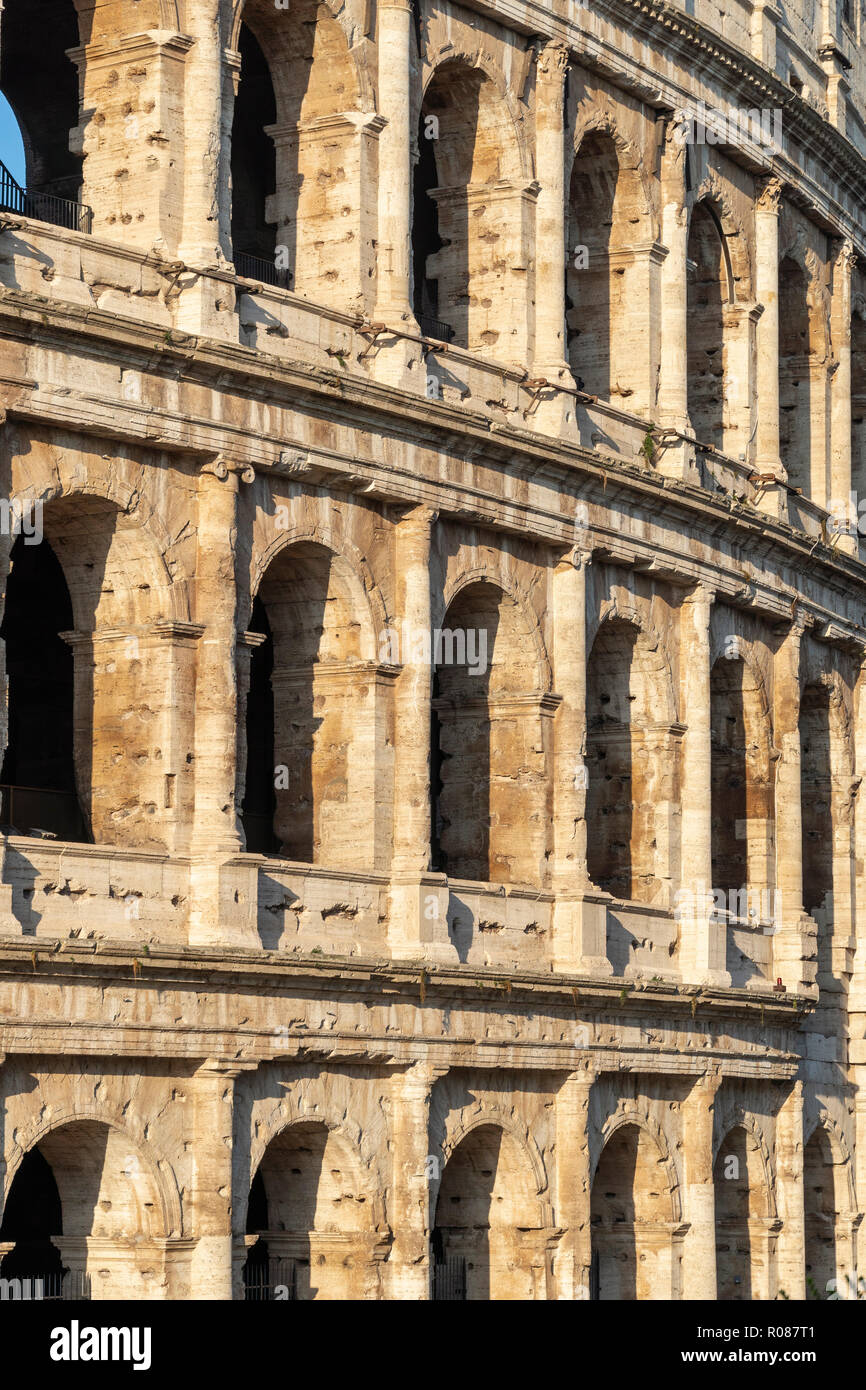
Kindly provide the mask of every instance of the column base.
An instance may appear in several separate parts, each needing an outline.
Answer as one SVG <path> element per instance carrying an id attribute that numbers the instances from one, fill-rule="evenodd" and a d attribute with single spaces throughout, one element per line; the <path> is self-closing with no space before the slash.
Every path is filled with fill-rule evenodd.
<path id="1" fill-rule="evenodd" d="M 606 977 L 613 975 L 613 967 L 607 955 L 607 910 L 612 898 L 608 893 L 590 890 L 584 893 L 580 892 L 558 895 L 553 909 L 553 967 L 555 972 Z"/>
<path id="2" fill-rule="evenodd" d="M 421 960 L 444 964 L 457 964 L 456 954 L 449 937 L 448 924 L 449 889 L 445 874 L 402 874 L 398 872 L 392 877 L 389 908 L 388 944 L 392 958 L 398 960 Z"/>
<path id="3" fill-rule="evenodd" d="M 253 856 L 237 855 L 222 857 L 211 855 L 206 858 L 192 857 L 190 861 L 190 906 L 188 922 L 188 942 L 190 946 L 260 948 L 262 943 L 258 931 L 258 884 L 259 862 Z"/>

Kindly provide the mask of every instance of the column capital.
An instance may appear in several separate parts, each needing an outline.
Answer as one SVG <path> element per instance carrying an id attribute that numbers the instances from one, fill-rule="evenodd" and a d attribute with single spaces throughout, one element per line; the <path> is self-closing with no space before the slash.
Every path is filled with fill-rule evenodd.
<path id="1" fill-rule="evenodd" d="M 557 569 L 573 569 L 577 571 L 585 571 L 592 564 L 593 552 L 578 545 L 570 545 L 565 549 L 559 551 Z"/>
<path id="2" fill-rule="evenodd" d="M 568 46 L 560 40 L 551 40 L 536 52 L 535 58 L 539 74 L 544 77 L 552 80 L 563 78 L 567 69 L 570 55 Z"/>
<path id="3" fill-rule="evenodd" d="M 439 516 L 439 511 L 426 504 L 413 504 L 399 516 L 397 525 L 402 529 L 414 528 L 418 530 L 432 528 Z"/>
<path id="4" fill-rule="evenodd" d="M 785 185 L 778 176 L 773 175 L 760 181 L 757 186 L 756 205 L 758 210 L 776 215 L 780 213 L 780 207 Z"/>
<path id="5" fill-rule="evenodd" d="M 682 606 L 712 605 L 716 600 L 716 591 L 703 581 L 699 581 L 693 588 L 686 593 L 682 600 Z"/>
<path id="6" fill-rule="evenodd" d="M 226 481 L 234 477 L 245 483 L 251 483 L 255 481 L 255 470 L 252 464 L 234 460 L 220 452 L 200 467 L 200 474 L 213 476 L 220 481 Z"/>
<path id="7" fill-rule="evenodd" d="M 211 1057 L 206 1060 L 197 1068 L 193 1074 L 194 1079 L 217 1079 L 234 1080 L 244 1072 L 255 1071 L 260 1063 L 256 1060 L 245 1061 L 234 1058 L 225 1058 Z"/>

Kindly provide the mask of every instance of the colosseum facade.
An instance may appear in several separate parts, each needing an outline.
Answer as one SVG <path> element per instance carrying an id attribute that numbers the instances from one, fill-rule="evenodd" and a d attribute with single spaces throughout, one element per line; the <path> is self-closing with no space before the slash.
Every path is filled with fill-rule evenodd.
<path id="1" fill-rule="evenodd" d="M 0 84 L 24 133 L 26 181 L 2 173 L 0 320 L 3 834 L 0 840 L 0 1276 L 63 1276 L 92 1299 L 241 1299 L 261 1295 L 337 1299 L 775 1300 L 856 1280 L 866 1188 L 866 923 L 866 806 L 859 791 L 866 754 L 866 559 L 858 527 L 866 479 L 866 15 L 862 1 L 568 0 L 4 0 L 0 25 Z"/>

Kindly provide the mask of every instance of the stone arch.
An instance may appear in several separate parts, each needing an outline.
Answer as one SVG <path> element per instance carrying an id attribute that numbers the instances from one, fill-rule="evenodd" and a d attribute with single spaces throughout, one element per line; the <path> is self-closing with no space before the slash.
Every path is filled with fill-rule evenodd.
<path id="1" fill-rule="evenodd" d="M 339 563 L 340 573 L 353 597 L 362 630 L 361 655 L 363 660 L 374 660 L 379 652 L 382 634 L 389 626 L 390 620 L 384 597 L 367 561 L 358 548 L 344 536 L 338 536 L 332 527 L 326 524 L 309 525 L 299 522 L 281 531 L 265 545 L 255 550 L 250 570 L 250 593 L 248 620 L 251 616 L 253 600 L 259 593 L 267 571 L 285 549 L 305 544 L 318 546 L 330 552 Z"/>
<path id="2" fill-rule="evenodd" d="M 41 1118 L 16 1129 L 12 1149 L 7 1153 L 4 1200 L 24 1156 L 52 1132 L 74 1123 L 93 1123 L 106 1125 L 126 1136 L 144 1155 L 159 1191 L 162 1205 L 162 1222 L 165 1236 L 179 1236 L 183 1229 L 183 1215 L 180 1193 L 174 1169 L 147 1132 L 149 1122 L 131 1110 L 124 1112 L 102 1106 L 77 1104 L 60 1108 L 52 1107 L 49 1118 Z"/>
<path id="3" fill-rule="evenodd" d="M 720 1137 L 714 1148 L 714 1164 L 717 1298 L 725 1302 L 772 1297 L 774 1288 L 773 1267 L 774 1250 L 770 1229 L 777 1219 L 774 1173 L 769 1149 L 760 1126 L 753 1116 L 739 1106 L 726 1111 L 717 1131 Z"/>
<path id="4" fill-rule="evenodd" d="M 423 99 L 442 67 L 450 63 L 481 72 L 495 87 L 498 95 L 505 104 L 513 125 L 519 153 L 519 173 L 523 178 L 532 179 L 534 172 L 532 154 L 519 101 L 513 93 L 498 61 L 480 42 L 473 50 L 459 43 L 455 45 L 445 44 L 435 51 L 427 54 L 424 59 L 418 102 L 419 111 L 423 103 Z"/>
<path id="5" fill-rule="evenodd" d="M 547 1297 L 547 1258 L 545 1231 L 551 1222 L 549 1204 L 542 1195 L 547 1185 L 542 1160 L 525 1127 L 499 1106 L 484 1104 L 465 1108 L 446 1120 L 446 1134 L 441 1150 L 444 1160 L 440 1181 L 431 1185 L 431 1203 L 435 1213 L 432 1241 L 434 1265 L 451 1258 L 464 1262 L 467 1298 L 472 1301 Z"/>
<path id="6" fill-rule="evenodd" d="M 354 863 L 359 870 L 384 869 L 390 856 L 382 808 L 387 804 L 386 783 L 393 766 L 393 752 L 383 732 L 395 670 L 380 658 L 388 634 L 384 606 L 358 554 L 347 558 L 348 544 L 337 546 L 326 530 L 297 528 L 279 536 L 257 559 L 253 568 L 251 630 L 258 633 L 247 670 L 241 669 L 242 718 L 246 721 L 245 773 L 240 787 L 248 846 L 305 863 Z M 374 603 L 384 624 L 377 630 Z"/>
<path id="7" fill-rule="evenodd" d="M 346 49 L 354 69 L 361 110 L 371 111 L 375 108 L 373 81 L 369 67 L 364 57 L 362 24 L 357 20 L 353 20 L 353 7 L 337 0 L 315 0 L 318 8 L 327 10 L 329 16 L 340 28 L 345 39 Z M 229 48 L 236 51 L 239 46 L 241 27 L 246 21 L 246 15 L 254 8 L 255 0 L 228 0 L 231 6 Z M 276 23 L 285 19 L 285 13 L 276 12 Z M 165 4 L 172 0 L 163 0 Z"/>
<path id="8" fill-rule="evenodd" d="M 807 241 L 803 226 L 783 217 L 780 229 L 779 302 L 779 365 L 780 449 L 788 474 L 788 481 L 820 505 L 827 502 L 826 480 L 821 470 L 825 462 L 820 456 L 814 461 L 819 470 L 814 476 L 811 442 L 812 414 L 816 404 L 815 393 L 821 388 L 813 379 L 814 369 L 830 359 L 829 293 L 825 281 L 825 268 Z"/>
<path id="9" fill-rule="evenodd" d="M 710 169 L 694 193 L 691 200 L 690 216 L 702 201 L 710 204 L 720 227 L 731 272 L 731 301 L 738 303 L 751 303 L 753 281 L 752 256 L 748 238 L 741 221 L 734 209 L 724 183 L 715 170 Z"/>
<path id="10" fill-rule="evenodd" d="M 678 1283 L 674 1248 L 677 1229 L 681 1222 L 681 1202 L 676 1165 L 661 1127 L 635 1103 L 621 1103 L 616 1112 L 608 1118 L 598 1137 L 599 1148 L 592 1164 L 590 1209 L 592 1248 L 592 1278 L 596 1297 L 605 1300 L 641 1300 L 673 1297 Z"/>
<path id="11" fill-rule="evenodd" d="M 659 1160 L 666 1174 L 671 1201 L 671 1220 L 677 1223 L 682 1220 L 681 1187 L 676 1160 L 663 1128 L 647 1111 L 640 1109 L 637 1105 L 621 1102 L 615 1111 L 610 1114 L 599 1131 L 597 1143 L 591 1146 L 596 1149 L 591 1161 L 591 1184 L 594 1180 L 604 1151 L 609 1142 L 621 1127 L 632 1125 L 642 1130 L 652 1141 L 658 1153 Z"/>
<path id="12" fill-rule="evenodd" d="M 540 1199 L 548 1190 L 548 1180 L 544 1159 L 528 1125 L 503 1107 L 490 1102 L 477 1102 L 445 1115 L 444 1132 L 440 1147 L 443 1167 L 464 1138 L 474 1129 L 488 1125 L 499 1128 L 509 1133 L 524 1151 L 532 1171 L 537 1193 Z"/>
<path id="13" fill-rule="evenodd" d="M 817 1131 L 823 1130 L 826 1135 L 836 1163 L 844 1168 L 846 1194 L 849 1212 L 853 1213 L 857 1211 L 857 1202 L 854 1175 L 853 1155 L 842 1127 L 828 1110 L 822 1107 L 813 1112 L 811 1107 L 807 1107 L 804 1117 L 804 1127 L 803 1140 L 804 1150 Z"/>
<path id="14" fill-rule="evenodd" d="M 285 1262 L 279 1281 L 289 1267 L 296 1297 L 303 1300 L 355 1298 L 378 1294 L 378 1267 L 373 1250 L 387 1241 L 379 1187 L 371 1181 L 371 1164 L 363 1160 L 361 1130 L 344 1116 L 317 1109 L 305 1114 L 284 1100 L 256 1136 L 251 1157 L 250 1188 L 238 1209 L 248 1236 L 258 1237 L 245 1266 L 245 1279 L 255 1267 L 275 1258 Z"/>
<path id="15" fill-rule="evenodd" d="M 741 1105 L 735 1105 L 724 1110 L 720 1118 L 714 1127 L 713 1162 L 715 1163 L 727 1137 L 734 1128 L 744 1128 L 754 1140 L 755 1148 L 760 1157 L 767 1208 L 767 1216 L 775 1219 L 778 1215 L 776 1201 L 775 1170 L 770 1149 L 762 1127 L 758 1119 Z"/>
<path id="16" fill-rule="evenodd" d="M 852 295 L 851 345 L 852 483 L 852 489 L 859 502 L 866 494 L 866 295 L 858 291 Z M 850 505 L 849 499 L 833 499 L 837 506 L 842 503 L 843 513 L 847 518 Z M 856 534 L 860 524 L 866 527 L 862 512 L 852 519 Z"/>
<path id="17" fill-rule="evenodd" d="M 546 692 L 552 688 L 552 668 L 540 624 L 531 601 L 530 593 L 509 568 L 493 570 L 483 564 L 469 566 L 447 580 L 442 593 L 442 620 L 443 624 L 447 613 L 462 591 L 477 583 L 489 584 L 498 588 L 513 601 L 520 611 L 521 620 L 525 626 L 525 635 L 532 649 L 538 677 L 536 689 Z"/>
<path id="18" fill-rule="evenodd" d="M 531 255 L 527 226 L 534 188 L 525 132 L 516 103 L 500 71 L 481 51 L 474 58 L 449 49 L 426 71 L 418 124 L 418 158 L 413 177 L 412 255 L 414 307 L 425 335 L 449 340 L 472 351 L 489 351 L 503 362 L 525 364 L 529 349 L 528 277 L 522 270 Z"/>
<path id="19" fill-rule="evenodd" d="M 588 842 L 588 870 L 591 881 L 620 900 L 665 903 L 671 887 L 672 863 L 664 846 L 670 842 L 664 819 L 678 802 L 681 731 L 676 715 L 676 701 L 668 653 L 660 636 L 639 608 L 615 599 L 604 604 L 592 638 L 587 665 L 587 720 L 586 761 L 588 777 L 587 820 L 595 829 Z M 614 970 L 622 974 L 631 963 L 634 938 L 625 927 L 616 925 L 607 944 Z"/>
<path id="20" fill-rule="evenodd" d="M 364 118 L 374 115 L 374 92 L 367 60 L 370 51 L 348 9 L 325 0 L 293 0 L 288 10 L 276 9 L 270 0 L 245 0 L 232 13 L 232 42 L 238 46 L 241 66 L 232 123 L 232 252 L 239 274 L 281 287 L 347 312 L 361 312 L 369 299 L 365 276 L 374 249 L 367 227 L 373 212 L 374 181 L 366 176 L 374 155 L 375 135 Z"/>
<path id="21" fill-rule="evenodd" d="M 638 175 L 643 193 L 643 214 L 652 220 L 655 216 L 655 206 L 653 182 L 646 168 L 641 151 L 635 143 L 623 134 L 615 116 L 609 111 L 594 105 L 585 105 L 577 114 L 572 140 L 567 147 L 566 177 L 570 176 L 576 156 L 585 137 L 595 132 L 609 136 L 627 164 Z"/>
<path id="22" fill-rule="evenodd" d="M 167 766 L 164 754 L 168 723 L 172 720 L 170 671 L 178 658 L 170 639 L 171 623 L 189 621 L 189 593 L 184 578 L 175 579 L 170 559 L 171 543 L 155 509 L 132 484 L 113 476 L 70 488 L 58 469 L 50 480 L 19 489 L 14 495 L 21 503 L 40 503 L 43 537 L 38 546 L 16 541 L 2 619 L 9 667 L 9 734 L 4 779 L 11 787 L 35 789 L 18 795 L 15 823 L 22 831 L 33 825 L 52 830 L 60 838 L 159 850 L 169 847 L 175 829 L 172 815 L 166 812 L 166 776 L 177 779 L 178 794 L 186 797 L 189 785 L 186 765 Z M 53 729 L 50 740 L 33 741 L 33 720 Z M 121 692 L 116 673 L 120 668 L 127 676 Z M 29 639 L 32 631 L 41 634 L 38 646 Z"/>
<path id="23" fill-rule="evenodd" d="M 508 592 L 499 581 L 476 576 L 454 585 L 436 644 L 433 702 L 432 774 L 433 860 L 453 878 L 541 885 L 547 846 L 546 788 L 551 752 L 551 718 L 555 705 L 548 694 L 549 676 L 545 655 L 536 642 L 541 636 L 525 603 Z"/>
<path id="24" fill-rule="evenodd" d="M 0 54 L 0 86 L 11 107 L 20 130 L 25 153 L 25 182 L 28 192 L 77 201 L 82 183 L 82 156 L 70 151 L 70 134 L 79 123 L 79 84 L 77 70 L 67 54 L 86 40 L 84 16 L 76 0 L 7 0 L 2 15 L 3 42 Z M 43 213 L 37 199 L 29 214 L 39 220 Z"/>
<path id="25" fill-rule="evenodd" d="M 593 108 L 579 113 L 566 167 L 567 187 L 566 325 L 567 355 L 577 387 L 636 415 L 651 408 L 651 354 L 635 349 L 640 338 L 649 344 L 655 330 L 641 316 L 649 298 L 652 246 L 655 240 L 652 193 L 640 153 L 622 134 L 610 113 Z"/>
<path id="26" fill-rule="evenodd" d="M 663 712 L 664 719 L 673 723 L 678 719 L 675 681 L 673 675 L 673 662 L 666 638 L 644 608 L 637 604 L 625 601 L 618 595 L 602 603 L 597 617 L 590 620 L 587 626 L 587 644 L 590 651 L 605 623 L 623 622 L 635 628 L 659 655 L 663 670 L 665 706 Z"/>
<path id="27" fill-rule="evenodd" d="M 166 1283 L 165 1252 L 167 1239 L 180 1237 L 182 1226 L 181 1203 L 173 1172 L 146 1135 L 144 1122 L 138 1120 L 136 1134 L 124 1116 L 92 1106 L 76 1106 L 54 1111 L 48 1119 L 36 1120 L 16 1135 L 16 1143 L 7 1165 L 4 1238 L 18 1240 L 3 1273 L 25 1273 L 20 1260 L 47 1264 L 47 1272 L 69 1270 L 74 1278 L 88 1276 L 92 1281 L 94 1298 L 147 1297 Z M 39 1169 L 55 1190 L 56 1213 L 49 1214 L 35 1246 L 30 1243 L 41 1222 L 30 1219 L 19 1203 L 33 1199 Z M 22 1236 L 15 1231 L 18 1216 L 23 1214 Z M 53 1216 L 59 1221 L 59 1230 L 52 1227 Z M 30 1276 L 39 1274 L 39 1268 L 29 1269 Z M 26 1185 L 13 1187 L 16 1177 Z"/>

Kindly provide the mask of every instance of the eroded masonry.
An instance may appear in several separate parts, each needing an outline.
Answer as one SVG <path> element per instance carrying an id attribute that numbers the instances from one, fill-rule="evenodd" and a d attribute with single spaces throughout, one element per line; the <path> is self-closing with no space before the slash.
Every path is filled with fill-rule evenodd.
<path id="1" fill-rule="evenodd" d="M 0 910 L 0 1277 L 49 1277 L 93 1298 L 289 1298 L 770 1299 L 856 1278 L 866 1189 L 866 923 L 864 919 L 866 567 L 859 533 L 866 482 L 866 66 L 859 1 L 765 3 L 555 3 L 328 0 L 5 0 L 0 25 L 0 82 L 26 138 L 27 184 L 0 178 L 0 365 L 4 701 Z M 700 109 L 748 117 L 704 130 L 693 117 Z"/>

